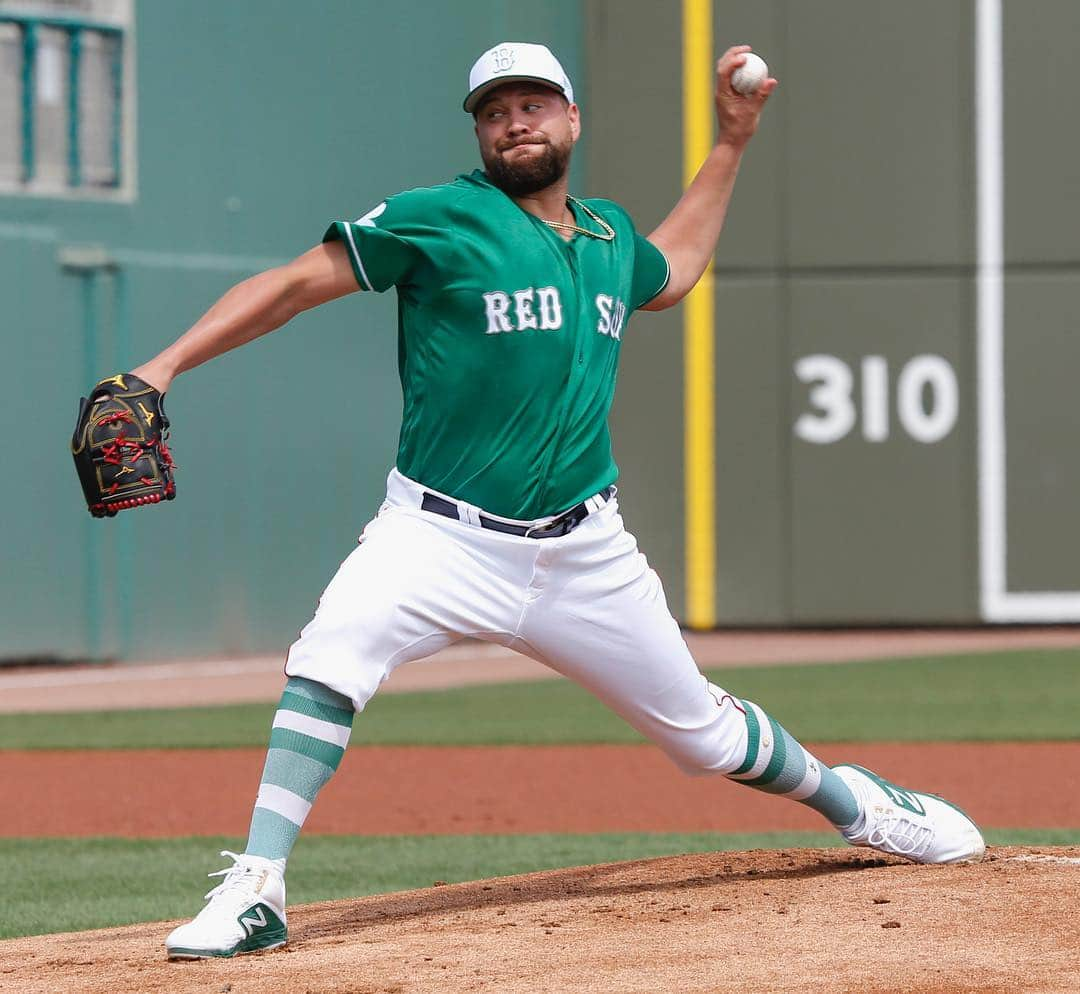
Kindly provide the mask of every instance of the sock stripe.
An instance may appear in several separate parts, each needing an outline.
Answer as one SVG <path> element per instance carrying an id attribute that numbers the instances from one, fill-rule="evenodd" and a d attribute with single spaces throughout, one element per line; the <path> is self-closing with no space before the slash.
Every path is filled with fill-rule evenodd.
<path id="1" fill-rule="evenodd" d="M 341 726 L 351 728 L 354 715 L 353 711 L 339 708 L 298 695 L 286 690 L 283 694 L 280 702 L 279 708 Z"/>
<path id="2" fill-rule="evenodd" d="M 274 727 L 271 733 L 269 745 L 271 749 L 281 749 L 312 758 L 336 771 L 344 752 L 344 748 L 285 727 Z"/>
<path id="3" fill-rule="evenodd" d="M 767 765 L 759 776 L 741 781 L 749 786 L 768 786 L 779 777 L 784 769 L 787 753 L 786 741 L 783 730 L 771 715 L 767 715 L 772 741 L 772 755 Z"/>
<path id="4" fill-rule="evenodd" d="M 339 693 L 320 683 L 301 677 L 289 677 L 285 688 L 285 692 L 307 698 L 329 706 L 351 712 L 355 711 L 352 700 L 347 696 Z"/>
<path id="5" fill-rule="evenodd" d="M 752 726 L 757 729 L 756 744 L 756 754 L 752 755 L 748 745 L 747 758 L 739 768 L 742 772 L 731 773 L 726 775 L 743 783 L 757 779 L 763 775 L 772 760 L 776 744 L 776 737 L 772 731 L 769 717 L 758 705 L 746 700 L 745 705 L 749 740 L 749 731 Z"/>
<path id="6" fill-rule="evenodd" d="M 737 777 L 748 773 L 756 763 L 759 749 L 760 737 L 760 727 L 755 710 L 749 702 L 743 701 L 748 739 L 746 756 L 743 763 L 728 776 Z"/>
<path id="7" fill-rule="evenodd" d="M 755 785 L 766 792 L 786 796 L 799 789 L 807 774 L 807 764 L 810 757 L 796 740 L 781 726 L 774 722 L 774 729 L 781 735 L 780 748 L 784 754 L 784 764 L 778 775 L 770 782 L 763 782 Z"/>
<path id="8" fill-rule="evenodd" d="M 799 801 L 812 797 L 820 788 L 822 780 L 822 767 L 820 761 L 803 749 L 806 759 L 806 769 L 800 784 L 783 796 Z"/>
<path id="9" fill-rule="evenodd" d="M 849 826 L 858 818 L 860 809 L 858 801 L 843 779 L 808 752 L 774 719 L 751 701 L 742 701 L 747 731 L 747 753 L 741 765 L 726 776 L 734 781 L 806 804 L 823 815 L 836 826 Z"/>
<path id="10" fill-rule="evenodd" d="M 287 789 L 309 801 L 313 801 L 319 791 L 334 774 L 333 768 L 314 758 L 285 749 L 269 748 L 262 775 L 262 783 L 267 783 Z"/>
<path id="11" fill-rule="evenodd" d="M 267 858 L 285 860 L 289 854 L 300 831 L 300 826 L 276 813 L 261 807 L 255 807 L 252 817 L 248 843 L 245 849 L 246 853 Z"/>
<path id="12" fill-rule="evenodd" d="M 351 723 L 347 726 L 338 724 L 315 717 L 289 710 L 279 710 L 275 715 L 272 728 L 276 729 L 280 728 L 289 729 L 334 745 L 344 749 L 348 742 L 351 731 Z"/>
<path id="13" fill-rule="evenodd" d="M 269 745 L 252 816 L 245 852 L 281 861 L 283 866 L 319 792 L 337 770 L 349 741 L 354 714 L 350 699 L 323 685 L 303 678 L 293 677 L 288 680 L 272 724 Z"/>
<path id="14" fill-rule="evenodd" d="M 796 790 L 803 781 L 806 776 L 808 756 L 799 743 L 782 727 L 778 726 L 780 733 L 783 737 L 786 755 L 785 766 L 775 781 L 767 788 L 778 794 L 788 795 L 791 791 Z"/>
<path id="15" fill-rule="evenodd" d="M 299 827 L 303 824 L 312 806 L 310 802 L 289 790 L 266 782 L 260 785 L 255 807 L 274 812 Z"/>

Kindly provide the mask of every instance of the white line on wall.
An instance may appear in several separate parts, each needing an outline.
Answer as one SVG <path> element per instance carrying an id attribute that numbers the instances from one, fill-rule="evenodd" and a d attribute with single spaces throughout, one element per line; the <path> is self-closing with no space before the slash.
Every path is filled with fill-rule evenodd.
<path id="1" fill-rule="evenodd" d="M 976 91 L 977 289 L 976 314 L 978 417 L 979 567 L 981 613 L 985 621 L 1000 621 L 1001 596 L 1005 590 L 1006 563 L 1004 382 L 1003 377 L 1003 206 L 1002 61 L 1001 0 L 976 0 Z"/>
<path id="2" fill-rule="evenodd" d="M 1004 353 L 1004 177 L 1002 0 L 976 0 L 976 109 L 977 275 L 976 328 L 977 350 L 978 418 L 979 568 L 980 609 L 983 620 L 994 622 L 1060 622 L 1080 620 L 1080 591 L 1034 591 L 1010 592 L 1007 588 L 1008 544 L 1007 515 L 1007 465 Z"/>

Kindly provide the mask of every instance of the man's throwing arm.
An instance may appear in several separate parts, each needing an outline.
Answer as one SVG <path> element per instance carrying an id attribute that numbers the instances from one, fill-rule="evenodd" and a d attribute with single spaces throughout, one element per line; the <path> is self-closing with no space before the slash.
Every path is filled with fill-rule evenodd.
<path id="1" fill-rule="evenodd" d="M 756 130 L 762 108 L 779 81 L 773 78 L 767 79 L 755 93 L 746 95 L 736 92 L 731 85 L 731 74 L 743 64 L 751 46 L 742 45 L 729 48 L 717 63 L 715 97 L 718 122 L 717 142 L 693 180 L 669 215 L 647 238 L 662 251 L 669 261 L 671 274 L 666 288 L 642 309 L 662 310 L 679 302 L 696 284 L 714 255 L 733 189 L 743 151 Z"/>

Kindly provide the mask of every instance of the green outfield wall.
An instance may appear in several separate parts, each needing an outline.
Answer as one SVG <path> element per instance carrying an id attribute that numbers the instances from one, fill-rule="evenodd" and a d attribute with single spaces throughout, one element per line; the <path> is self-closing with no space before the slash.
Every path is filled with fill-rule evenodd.
<path id="1" fill-rule="evenodd" d="M 582 78 L 580 7 L 576 0 L 529 5 L 483 0 L 468 3 L 247 0 L 159 3 L 137 2 L 125 28 L 133 60 L 128 79 L 134 146 L 125 189 L 40 194 L 0 193 L 0 328 L 5 372 L 0 414 L 24 452 L 0 463 L 2 570 L 0 577 L 0 657 L 50 653 L 134 656 L 284 649 L 308 617 L 321 590 L 377 507 L 395 452 L 399 407 L 394 296 L 346 299 L 299 318 L 288 328 L 177 381 L 165 404 L 173 421 L 179 496 L 167 509 L 97 521 L 87 515 L 66 448 L 79 398 L 100 376 L 138 364 L 176 337 L 232 283 L 316 245 L 331 219 L 358 216 L 391 192 L 448 178 L 478 164 L 470 120 L 461 107 L 469 67 L 479 52 L 505 37 L 530 37 L 558 49 L 572 77 Z M 56 9 L 4 1 L 0 18 L 22 13 Z"/>
<path id="2" fill-rule="evenodd" d="M 489 44 L 512 36 L 546 42 L 560 53 L 581 95 L 585 137 L 575 168 L 575 190 L 621 200 L 647 233 L 678 198 L 683 174 L 685 10 L 708 0 L 551 0 L 542 4 L 324 1 L 23 3 L 0 2 L 0 340 L 6 375 L 0 410 L 13 444 L 1 466 L 0 658 L 51 654 L 131 657 L 284 650 L 377 503 L 394 451 L 399 410 L 393 296 L 343 299 L 177 382 L 166 405 L 176 425 L 179 502 L 101 522 L 87 516 L 65 446 L 79 394 L 100 376 L 135 365 L 174 339 L 228 286 L 315 244 L 331 218 L 358 216 L 388 193 L 441 179 L 477 164 L 475 142 L 460 103 L 468 65 Z M 676 614 L 687 617 L 687 548 L 705 541 L 715 580 L 710 624 L 792 625 L 1080 620 L 1080 540 L 1071 524 L 1080 466 L 1070 443 L 1080 425 L 1069 385 L 1078 358 L 1072 324 L 1080 294 L 1076 176 L 1069 68 L 1080 37 L 1080 13 L 1068 0 L 877 3 L 715 2 L 710 7 L 714 50 L 750 41 L 782 80 L 744 162 L 715 266 L 714 521 L 706 533 L 687 518 L 685 433 L 687 367 L 682 309 L 636 317 L 627 332 L 613 424 L 624 516 L 661 575 Z M 35 19 L 35 73 L 24 72 L 27 21 Z"/>
<path id="3" fill-rule="evenodd" d="M 1077 357 L 1072 327 L 1080 296 L 1076 180 L 1078 146 L 1068 74 L 1080 35 L 1080 14 L 1074 3 L 983 0 L 963 3 L 717 2 L 711 4 L 715 52 L 748 41 L 765 56 L 781 82 L 745 159 L 715 264 L 715 623 L 783 625 L 1080 620 L 1080 540 L 1071 524 L 1080 464 L 1068 442 L 1080 423 L 1070 384 Z M 594 102 L 588 180 L 595 189 L 614 188 L 647 225 L 661 219 L 678 190 L 684 95 L 678 67 L 679 4 L 641 5 L 632 19 L 618 0 L 594 0 L 587 34 Z M 678 314 L 638 318 L 627 345 L 615 421 L 628 519 L 644 538 L 680 613 L 686 605 L 682 428 L 683 410 L 672 392 L 685 376 Z"/>

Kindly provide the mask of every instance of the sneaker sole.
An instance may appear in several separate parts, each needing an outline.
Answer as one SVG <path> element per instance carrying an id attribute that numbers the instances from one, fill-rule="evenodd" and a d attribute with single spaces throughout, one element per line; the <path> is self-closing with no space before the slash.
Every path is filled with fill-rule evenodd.
<path id="1" fill-rule="evenodd" d="M 286 945 L 286 936 L 266 936 L 256 944 L 249 939 L 242 942 L 228 950 L 212 950 L 181 947 L 167 948 L 168 961 L 186 961 L 217 958 L 231 958 L 239 955 L 274 950 Z"/>

